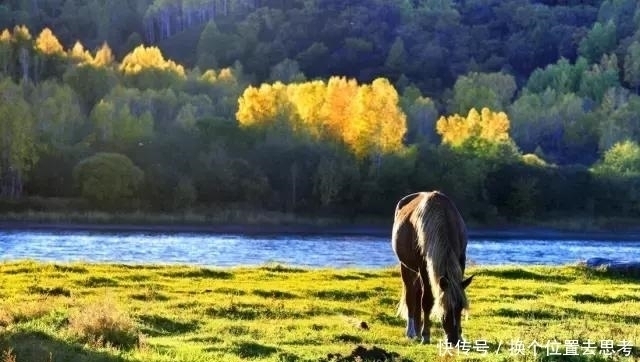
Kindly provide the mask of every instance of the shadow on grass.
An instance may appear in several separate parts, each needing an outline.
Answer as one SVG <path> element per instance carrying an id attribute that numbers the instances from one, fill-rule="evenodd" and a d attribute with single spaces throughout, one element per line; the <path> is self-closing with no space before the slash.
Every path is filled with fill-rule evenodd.
<path id="1" fill-rule="evenodd" d="M 572 299 L 577 302 L 582 303 L 587 303 L 610 304 L 622 302 L 640 302 L 640 297 L 629 295 L 622 295 L 614 297 L 605 296 L 601 295 L 583 294 L 575 294 L 577 295 L 572 295 Z"/>
<path id="2" fill-rule="evenodd" d="M 294 311 L 286 310 L 283 305 L 267 305 L 252 303 L 234 303 L 222 306 L 211 307 L 206 310 L 207 315 L 213 317 L 230 319 L 243 320 L 270 319 L 302 318 L 304 314 Z"/>
<path id="3" fill-rule="evenodd" d="M 104 287 L 111 287 L 118 286 L 118 282 L 115 280 L 110 278 L 104 277 L 90 277 L 86 279 L 87 280 L 76 282 L 79 284 L 85 287 L 91 288 Z"/>
<path id="4" fill-rule="evenodd" d="M 175 278 L 197 278 L 220 279 L 224 279 L 224 280 L 233 278 L 233 273 L 229 272 L 204 268 L 194 270 L 178 271 L 167 272 L 160 275 Z"/>
<path id="5" fill-rule="evenodd" d="M 379 298 L 379 303 L 381 306 L 396 307 L 399 301 L 397 298 L 385 297 L 381 297 L 383 298 Z"/>
<path id="6" fill-rule="evenodd" d="M 312 293 L 313 296 L 321 299 L 339 301 L 346 301 L 365 300 L 371 298 L 374 294 L 370 291 L 357 291 L 335 290 L 325 290 Z"/>
<path id="7" fill-rule="evenodd" d="M 259 269 L 264 270 L 275 273 L 306 273 L 309 271 L 308 270 L 297 268 L 289 267 L 278 264 L 279 265 L 265 266 Z"/>
<path id="8" fill-rule="evenodd" d="M 71 291 L 63 287 L 55 287 L 51 288 L 36 286 L 30 286 L 27 291 L 31 294 L 37 294 L 51 296 L 63 296 L 70 297 L 71 295 Z"/>
<path id="9" fill-rule="evenodd" d="M 331 279 L 342 281 L 353 280 L 360 280 L 364 279 L 364 277 L 360 275 L 348 274 L 335 274 L 331 276 Z"/>
<path id="10" fill-rule="evenodd" d="M 246 295 L 246 292 L 242 290 L 233 288 L 222 287 L 211 291 L 222 294 L 236 295 L 239 296 Z"/>
<path id="11" fill-rule="evenodd" d="M 562 318 L 563 314 L 553 310 L 532 309 L 528 310 L 521 310 L 509 308 L 500 308 L 493 312 L 493 315 L 501 317 L 513 318 L 536 319 L 558 319 Z"/>
<path id="12" fill-rule="evenodd" d="M 83 345 L 70 343 L 58 339 L 38 331 L 21 331 L 0 336 L 0 350 L 5 351 L 11 349 L 16 361 L 44 362 L 55 361 L 94 362 L 124 362 L 126 359 L 103 352 L 98 352 L 89 350 L 83 347 Z"/>
<path id="13" fill-rule="evenodd" d="M 146 326 L 142 328 L 142 332 L 152 337 L 172 335 L 183 334 L 196 331 L 199 327 L 199 321 L 193 321 L 183 322 L 156 315 L 142 315 L 137 318 L 141 322 Z"/>
<path id="14" fill-rule="evenodd" d="M 76 266 L 71 266 L 54 264 L 53 267 L 55 271 L 71 273 L 88 273 L 88 269 L 84 267 Z"/>
<path id="15" fill-rule="evenodd" d="M 511 295 L 512 298 L 516 300 L 534 300 L 539 298 L 539 296 L 534 294 L 524 293 L 520 294 L 515 294 Z"/>
<path id="16" fill-rule="evenodd" d="M 337 342 L 348 343 L 361 343 L 362 341 L 362 337 L 349 334 L 339 334 L 332 339 Z"/>
<path id="17" fill-rule="evenodd" d="M 490 276 L 502 279 L 517 280 L 522 279 L 529 280 L 542 281 L 546 281 L 563 283 L 569 282 L 575 280 L 575 278 L 567 276 L 557 275 L 548 275 L 540 274 L 518 268 L 512 268 L 514 269 L 488 270 L 481 270 L 476 273 L 478 275 L 483 275 Z"/>
<path id="18" fill-rule="evenodd" d="M 125 276 L 118 279 L 125 280 L 127 280 L 135 282 L 138 282 L 147 281 L 151 279 L 151 277 L 147 275 L 141 275 L 135 274 L 133 275 Z"/>
<path id="19" fill-rule="evenodd" d="M 289 292 L 276 290 L 254 290 L 253 293 L 255 295 L 260 296 L 264 298 L 287 299 L 294 299 L 299 297 L 295 294 Z"/>
<path id="20" fill-rule="evenodd" d="M 235 354 L 242 358 L 246 359 L 265 358 L 270 356 L 278 351 L 278 349 L 274 347 L 260 344 L 253 342 L 237 342 L 234 346 L 233 350 Z"/>
<path id="21" fill-rule="evenodd" d="M 197 336 L 199 337 L 194 337 L 187 339 L 187 341 L 197 343 L 211 344 L 215 344 L 224 342 L 225 341 L 221 338 L 217 336 L 209 336 L 203 337 Z"/>
<path id="22" fill-rule="evenodd" d="M 278 357 L 278 361 L 283 362 L 296 362 L 301 360 L 302 359 L 298 356 L 294 354 L 286 352 L 281 352 L 283 353 L 279 353 Z"/>
<path id="23" fill-rule="evenodd" d="M 135 300 L 142 301 L 167 301 L 171 299 L 167 296 L 163 294 L 154 291 L 154 292 L 139 293 L 130 295 L 130 298 Z"/>
<path id="24" fill-rule="evenodd" d="M 4 270 L 3 273 L 12 275 L 17 274 L 30 274 L 38 272 L 38 268 L 26 267 L 20 267 L 16 268 L 12 268 Z"/>
<path id="25" fill-rule="evenodd" d="M 407 322 L 398 317 L 394 316 L 384 313 L 379 313 L 375 316 L 375 320 L 380 322 L 386 325 L 396 327 L 405 327 L 406 323 Z"/>

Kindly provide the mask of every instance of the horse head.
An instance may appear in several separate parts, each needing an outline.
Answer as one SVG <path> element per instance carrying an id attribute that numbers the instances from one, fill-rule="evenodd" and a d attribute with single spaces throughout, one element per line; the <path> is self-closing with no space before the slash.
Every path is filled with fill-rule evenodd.
<path id="1" fill-rule="evenodd" d="M 462 331 L 461 322 L 461 318 L 462 310 L 466 308 L 466 304 L 464 294 L 464 290 L 469 286 L 473 279 L 473 275 L 468 278 L 458 283 L 460 283 L 457 287 L 452 285 L 449 279 L 445 277 L 440 277 L 439 281 L 439 285 L 444 294 L 449 296 L 447 297 L 448 303 L 445 304 L 441 319 L 443 328 L 447 337 L 447 342 L 454 346 L 461 340 Z M 459 293 L 452 293 L 456 288 Z"/>

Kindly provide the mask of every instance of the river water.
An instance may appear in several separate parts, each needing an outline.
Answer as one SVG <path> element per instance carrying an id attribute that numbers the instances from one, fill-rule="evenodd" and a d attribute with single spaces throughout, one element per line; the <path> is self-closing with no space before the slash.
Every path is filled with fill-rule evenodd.
<path id="1" fill-rule="evenodd" d="M 10 230 L 0 232 L 0 260 L 23 260 L 27 259 L 56 262 L 104 262 L 134 264 L 187 264 L 213 267 L 250 266 L 278 263 L 293 266 L 342 268 L 347 267 L 380 268 L 397 264 L 388 237 L 372 236 L 288 235 L 261 235 L 184 233 L 106 232 L 84 231 L 40 231 Z M 574 263 L 593 257 L 601 257 L 624 260 L 640 260 L 640 240 L 550 240 L 489 238 L 484 237 L 469 239 L 467 257 L 470 262 L 480 265 L 537 264 L 555 265 Z"/>

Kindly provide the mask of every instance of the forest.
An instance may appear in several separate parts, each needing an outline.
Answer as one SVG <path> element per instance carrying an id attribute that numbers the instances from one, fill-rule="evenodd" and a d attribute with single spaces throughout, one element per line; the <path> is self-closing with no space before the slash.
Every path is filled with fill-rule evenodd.
<path id="1" fill-rule="evenodd" d="M 634 0 L 226 0 L 9 0 L 0 5 L 0 212 L 94 210 L 111 212 L 206 213 L 225 207 L 317 216 L 334 215 L 350 221 L 363 215 L 390 217 L 399 197 L 420 190 L 440 189 L 453 198 L 466 219 L 485 224 L 566 218 L 631 218 L 640 216 L 640 5 Z"/>

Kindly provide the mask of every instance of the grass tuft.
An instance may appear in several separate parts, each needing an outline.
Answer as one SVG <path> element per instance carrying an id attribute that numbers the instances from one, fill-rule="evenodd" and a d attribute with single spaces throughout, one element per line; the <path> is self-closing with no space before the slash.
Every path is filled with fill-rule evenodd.
<path id="1" fill-rule="evenodd" d="M 137 326 L 127 313 L 123 311 L 112 301 L 108 299 L 104 299 L 85 306 L 75 313 L 70 316 L 68 329 L 82 341 L 92 346 L 103 347 L 107 347 L 112 346 L 117 348 L 128 349 L 138 345 L 139 341 L 139 332 Z"/>

